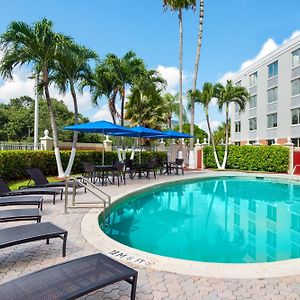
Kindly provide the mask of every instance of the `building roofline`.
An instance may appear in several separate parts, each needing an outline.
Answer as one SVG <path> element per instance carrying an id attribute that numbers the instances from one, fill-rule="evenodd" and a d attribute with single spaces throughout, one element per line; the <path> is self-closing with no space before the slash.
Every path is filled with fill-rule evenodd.
<path id="1" fill-rule="evenodd" d="M 280 55 L 288 51 L 296 45 L 299 44 L 300 46 L 300 35 L 299 35 L 294 38 L 280 46 L 276 49 L 267 55 L 256 61 L 249 66 L 244 69 L 239 71 L 237 74 L 232 77 L 232 81 L 234 82 L 238 81 L 244 76 L 249 74 L 249 75 L 261 66 L 267 64 L 271 63 L 272 61 Z"/>

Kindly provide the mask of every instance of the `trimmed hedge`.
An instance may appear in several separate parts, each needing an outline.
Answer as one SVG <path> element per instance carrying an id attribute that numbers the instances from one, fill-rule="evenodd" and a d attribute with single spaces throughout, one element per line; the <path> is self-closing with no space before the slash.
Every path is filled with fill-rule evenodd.
<path id="1" fill-rule="evenodd" d="M 232 169 L 252 171 L 263 171 L 268 172 L 287 173 L 289 166 L 289 148 L 282 146 L 238 146 L 232 145 L 229 146 L 227 163 L 226 165 L 226 169 Z M 212 146 L 204 147 L 203 160 L 206 168 L 217 168 L 213 154 Z M 224 156 L 225 147 L 217 146 L 217 152 L 221 164 Z"/>
<path id="2" fill-rule="evenodd" d="M 6 180 L 13 180 L 27 178 L 28 176 L 25 171 L 26 168 L 31 167 L 38 167 L 47 175 L 57 175 L 57 169 L 54 151 L 35 151 L 9 150 L 7 151 L 0 151 L 0 177 L 2 177 Z M 102 164 L 102 152 L 97 151 L 77 150 L 72 172 L 74 174 L 82 172 L 82 162 L 93 162 L 97 164 Z M 143 151 L 141 156 L 144 163 L 152 159 L 157 158 L 166 159 L 166 152 Z M 111 152 L 105 152 L 105 164 L 111 164 L 116 161 L 118 161 L 118 156 L 116 150 Z M 61 151 L 61 158 L 64 170 L 67 166 L 70 154 L 70 151 Z M 136 152 L 135 157 L 135 161 L 139 161 L 139 153 Z M 126 153 L 127 157 L 130 158 L 130 153 Z"/>

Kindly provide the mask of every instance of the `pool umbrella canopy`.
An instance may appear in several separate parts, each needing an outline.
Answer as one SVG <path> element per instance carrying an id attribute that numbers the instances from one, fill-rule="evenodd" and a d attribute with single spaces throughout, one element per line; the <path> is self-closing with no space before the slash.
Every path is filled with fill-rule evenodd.
<path id="1" fill-rule="evenodd" d="M 106 135 L 111 135 L 114 133 L 124 133 L 129 131 L 129 129 L 125 127 L 118 125 L 112 123 L 107 121 L 101 120 L 102 121 L 91 122 L 82 124 L 78 124 L 64 127 L 64 130 L 68 130 L 80 132 L 93 133 L 102 133 L 103 135 L 108 134 Z M 104 164 L 104 147 L 102 147 L 102 164 Z"/>
<path id="2" fill-rule="evenodd" d="M 141 138 L 163 138 L 163 136 L 164 136 L 162 131 L 152 129 L 141 126 L 137 126 L 135 127 L 130 127 L 132 128 L 127 127 L 128 132 L 117 133 L 113 133 L 112 135 L 117 136 L 136 137 Z"/>
<path id="3" fill-rule="evenodd" d="M 126 128 L 131 131 L 130 132 L 116 133 L 114 135 L 114 133 L 111 135 L 117 136 L 136 137 L 140 139 L 141 138 L 163 138 L 163 134 L 161 131 L 148 128 L 141 126 L 135 126 L 137 127 Z M 139 157 L 139 163 L 141 163 L 141 152 L 140 150 Z"/>
<path id="4" fill-rule="evenodd" d="M 64 130 L 69 130 L 81 132 L 96 133 L 101 133 L 105 134 L 110 135 L 113 133 L 124 133 L 129 131 L 129 128 L 127 128 L 123 126 L 117 125 L 107 121 L 101 120 L 102 121 L 91 122 L 82 124 L 78 124 L 70 126 L 64 127 Z"/>
<path id="5" fill-rule="evenodd" d="M 194 137 L 188 134 L 183 133 L 175 131 L 171 131 L 171 130 L 169 131 L 163 131 L 162 134 L 165 135 L 161 138 L 175 138 L 173 139 L 182 138 L 192 138 Z"/>

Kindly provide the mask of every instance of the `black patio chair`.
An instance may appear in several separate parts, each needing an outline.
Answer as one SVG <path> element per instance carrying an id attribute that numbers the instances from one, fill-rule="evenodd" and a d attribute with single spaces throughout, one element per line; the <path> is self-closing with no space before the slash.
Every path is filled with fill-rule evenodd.
<path id="1" fill-rule="evenodd" d="M 53 197 L 53 204 L 55 204 L 56 199 L 56 195 L 59 194 L 62 201 L 63 189 L 61 188 L 38 188 L 34 187 L 28 188 L 24 188 L 17 190 L 10 190 L 10 189 L 4 179 L 0 177 L 0 196 L 9 196 L 28 195 L 52 195 Z"/>
<path id="2" fill-rule="evenodd" d="M 11 206 L 26 205 L 30 205 L 34 206 L 37 205 L 37 209 L 38 207 L 41 211 L 43 207 L 43 197 L 41 196 L 2 196 L 4 197 L 0 197 L 0 206 Z"/>
<path id="3" fill-rule="evenodd" d="M 34 182 L 34 187 L 60 187 L 64 188 L 66 184 L 66 182 L 65 181 L 53 182 L 49 182 L 45 175 L 43 173 L 39 168 L 33 167 L 31 168 L 29 168 L 25 169 L 25 170 L 30 177 L 30 180 L 28 184 L 29 185 L 32 179 Z M 83 186 L 76 182 L 75 184 L 75 188 L 76 190 L 79 188 L 83 187 Z M 69 188 L 73 188 L 73 182 L 69 181 L 68 186 Z"/>
<path id="4" fill-rule="evenodd" d="M 83 162 L 83 171 L 82 176 L 88 179 L 90 179 L 91 183 L 95 183 L 98 176 L 98 173 L 96 171 L 95 164 L 91 162 Z"/>
<path id="5" fill-rule="evenodd" d="M 117 181 L 119 187 L 120 184 L 120 181 L 123 182 L 124 186 L 126 184 L 125 175 L 126 166 L 125 163 L 121 162 L 116 162 L 114 165 L 114 169 L 112 171 L 112 179 L 114 183 L 115 177 L 117 177 Z"/>
<path id="6" fill-rule="evenodd" d="M 136 172 L 137 171 L 135 167 L 134 166 L 133 160 L 131 159 L 126 159 L 125 162 L 125 173 L 129 174 L 129 178 L 132 179 L 133 179 Z"/>
<path id="7" fill-rule="evenodd" d="M 150 160 L 146 166 L 145 170 L 146 174 L 146 176 L 149 180 L 150 178 L 151 172 L 153 173 L 155 180 L 156 178 L 156 173 L 157 163 L 155 159 L 151 159 L 153 160 Z"/>
<path id="8" fill-rule="evenodd" d="M 183 165 L 184 159 L 176 159 L 176 161 L 175 162 L 170 164 L 169 166 L 170 172 L 175 172 L 176 175 L 179 175 L 179 170 L 181 170 L 183 176 L 184 174 L 184 170 Z"/>
<path id="9" fill-rule="evenodd" d="M 49 244 L 49 240 L 53 238 L 59 238 L 63 239 L 62 256 L 65 257 L 66 253 L 67 231 L 49 222 L 43 223 L 37 223 L 26 225 L 17 226 L 3 229 L 0 230 L 0 249 L 35 241 L 46 240 L 46 243 Z"/>
<path id="10" fill-rule="evenodd" d="M 41 223 L 41 217 L 42 217 L 39 209 L 12 209 L 10 210 L 0 210 L 0 223 L 8 222 L 21 221 L 37 221 L 37 223 Z"/>
<path id="11" fill-rule="evenodd" d="M 99 289 L 123 280 L 131 284 L 131 300 L 135 300 L 138 272 L 100 253 L 83 257 L 56 265 L 47 268 L 15 279 L 0 285 L 0 300 L 38 299 L 42 300 L 49 299 L 61 300 L 70 299 L 75 299 L 88 294 Z"/>

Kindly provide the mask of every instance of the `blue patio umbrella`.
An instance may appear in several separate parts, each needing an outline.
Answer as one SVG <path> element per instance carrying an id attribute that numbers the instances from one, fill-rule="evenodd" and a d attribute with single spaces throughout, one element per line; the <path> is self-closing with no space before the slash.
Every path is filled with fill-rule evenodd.
<path id="1" fill-rule="evenodd" d="M 175 131 L 168 130 L 170 131 L 164 131 L 161 133 L 167 137 L 163 137 L 166 138 L 172 138 L 176 139 L 177 138 L 192 138 L 194 137 L 188 134 L 183 133 Z"/>
<path id="2" fill-rule="evenodd" d="M 129 132 L 129 129 L 125 127 L 118 125 L 112 123 L 107 121 L 101 120 L 102 121 L 91 122 L 82 124 L 78 124 L 64 127 L 64 130 L 70 130 L 79 132 L 96 133 L 101 133 L 104 135 L 111 135 L 114 133 L 124 133 Z M 104 164 L 104 147 L 102 147 L 102 164 Z"/>
<path id="3" fill-rule="evenodd" d="M 137 126 L 131 128 L 127 127 L 127 130 L 128 128 L 129 132 L 116 133 L 112 133 L 112 135 L 117 136 L 136 137 L 140 139 L 141 138 L 163 138 L 164 136 L 162 131 L 152 129 L 141 126 Z M 139 161 L 141 164 L 141 151 L 139 157 Z"/>

